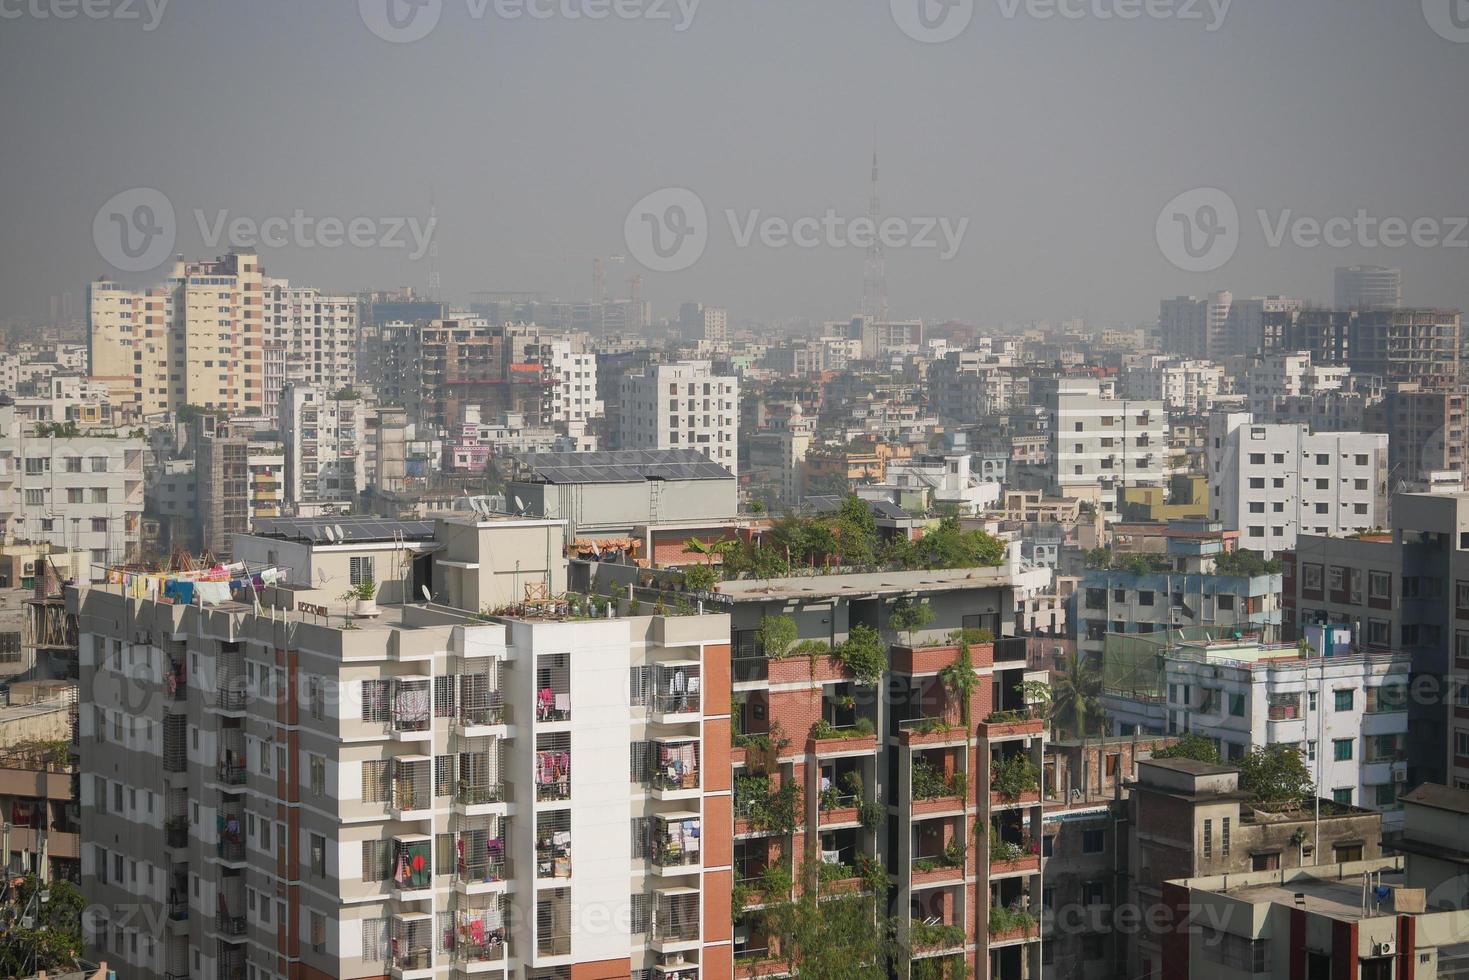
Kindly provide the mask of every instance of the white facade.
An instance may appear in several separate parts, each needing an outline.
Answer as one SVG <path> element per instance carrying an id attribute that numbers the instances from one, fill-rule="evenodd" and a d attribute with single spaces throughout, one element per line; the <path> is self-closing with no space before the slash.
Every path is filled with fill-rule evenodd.
<path id="1" fill-rule="evenodd" d="M 713 375 L 709 361 L 685 361 L 680 363 L 650 366 L 645 374 L 624 377 L 621 382 L 620 436 L 622 449 L 696 449 L 734 474 L 737 470 L 737 438 L 739 418 L 739 383 L 736 377 Z"/>
<path id="2" fill-rule="evenodd" d="M 1386 524 L 1385 484 L 1387 476 L 1388 438 L 1385 434 L 1352 432 L 1313 432 L 1305 425 L 1254 423 L 1249 413 L 1218 413 L 1210 419 L 1206 455 L 1213 520 L 1241 533 L 1240 547 L 1269 554 L 1294 548 L 1297 533 L 1344 535 L 1380 527 Z"/>
<path id="3" fill-rule="evenodd" d="M 1352 369 L 1343 365 L 1313 365 L 1309 351 L 1270 355 L 1246 371 L 1246 391 L 1250 412 L 1257 418 L 1268 418 L 1281 411 L 1290 399 L 1341 390 L 1347 385 Z"/>
<path id="4" fill-rule="evenodd" d="M 369 406 L 360 398 L 339 401 L 332 397 L 336 390 L 324 386 L 287 383 L 280 395 L 279 426 L 285 457 L 285 500 L 292 507 L 298 509 L 322 503 L 351 503 L 366 485 L 367 442 L 364 432 Z"/>
<path id="5" fill-rule="evenodd" d="M 1129 399 L 1162 401 L 1170 411 L 1192 414 L 1206 413 L 1226 387 L 1223 367 L 1211 361 L 1148 355 L 1132 359 L 1126 366 L 1123 377 L 1123 390 Z"/>
<path id="6" fill-rule="evenodd" d="M 1077 496 L 1072 490 L 1097 487 L 1101 490 L 1103 508 L 1110 512 L 1115 508 L 1115 491 L 1125 487 L 1162 484 L 1166 476 L 1167 454 L 1167 413 L 1162 401 L 1117 399 L 1103 396 L 1109 386 L 1093 378 L 1059 378 L 1041 384 L 1042 401 L 1049 415 L 1052 494 L 1059 496 Z"/>
<path id="7" fill-rule="evenodd" d="M 594 352 L 577 350 L 567 339 L 542 342 L 539 347 L 540 362 L 555 383 L 548 388 L 549 400 L 546 423 L 585 423 L 603 414 L 603 403 L 597 399 L 597 358 Z"/>
<path id="8" fill-rule="evenodd" d="M 145 440 L 96 436 L 65 437 L 29 435 L 27 425 L 17 418 L 14 405 L 0 406 L 0 540 L 51 544 L 57 550 L 84 551 L 93 565 L 119 564 L 136 558 L 144 500 Z"/>
<path id="9" fill-rule="evenodd" d="M 283 370 L 278 377 L 268 370 L 264 400 L 268 410 L 274 410 L 281 387 L 288 382 L 323 386 L 333 392 L 357 384 L 358 348 L 358 307 L 356 297 L 328 295 L 313 287 L 292 287 L 287 280 L 267 278 L 264 284 L 264 341 L 267 348 L 280 352 L 277 361 Z"/>

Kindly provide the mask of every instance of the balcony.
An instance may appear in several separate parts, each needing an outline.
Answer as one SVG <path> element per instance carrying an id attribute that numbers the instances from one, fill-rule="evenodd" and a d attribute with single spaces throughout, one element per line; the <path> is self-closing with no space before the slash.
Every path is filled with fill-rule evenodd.
<path id="1" fill-rule="evenodd" d="M 569 732 L 538 734 L 536 742 L 537 750 L 535 754 L 536 799 L 541 802 L 568 800 L 571 796 L 571 757 Z"/>
<path id="2" fill-rule="evenodd" d="M 684 799 L 697 797 L 700 793 L 700 746 L 697 738 L 687 737 L 663 737 L 653 739 L 655 756 L 653 760 L 652 786 L 653 794 L 657 799 Z"/>
<path id="3" fill-rule="evenodd" d="M 951 854 L 942 851 L 936 853 L 912 857 L 910 864 L 910 884 L 915 888 L 957 883 L 964 879 L 963 853 Z"/>
<path id="4" fill-rule="evenodd" d="M 943 717 L 920 717 L 901 720 L 898 724 L 898 740 L 900 745 L 915 748 L 963 746 L 969 743 L 969 735 L 962 726 Z"/>
<path id="5" fill-rule="evenodd" d="M 499 688 L 499 660 L 489 660 L 487 669 L 478 673 L 460 675 L 459 680 L 457 723 L 468 737 L 474 737 L 498 733 L 482 730 L 507 725 L 510 719 L 503 693 Z"/>
<path id="6" fill-rule="evenodd" d="M 455 879 L 466 893 L 486 892 L 505 884 L 508 874 L 504 833 L 499 817 L 488 818 L 484 827 L 460 831 L 456 836 L 454 845 L 456 857 Z"/>
<path id="7" fill-rule="evenodd" d="M 400 741 L 415 741 L 432 739 L 432 677 L 401 677 L 393 679 L 393 686 L 390 731 L 394 739 Z"/>
<path id="8" fill-rule="evenodd" d="M 227 805 L 221 808 L 216 849 L 217 856 L 226 862 L 236 863 L 245 861 L 245 843 L 243 819 L 239 803 Z"/>
<path id="9" fill-rule="evenodd" d="M 432 814 L 433 801 L 432 794 L 432 758 L 425 756 L 407 756 L 394 759 L 394 773 L 390 809 L 395 820 L 416 820 L 429 819 Z"/>
<path id="10" fill-rule="evenodd" d="M 808 751 L 821 758 L 833 758 L 870 755 L 876 751 L 877 739 L 872 723 L 864 718 L 852 726 L 836 728 L 822 720 L 812 725 L 808 742 Z"/>
<path id="11" fill-rule="evenodd" d="M 699 813 L 694 811 L 682 811 L 670 813 L 654 815 L 654 838 L 650 862 L 660 875 L 685 874 L 700 870 L 702 865 L 701 835 L 701 818 Z"/>
<path id="12" fill-rule="evenodd" d="M 216 915 L 214 922 L 214 929 L 217 934 L 228 937 L 235 937 L 244 936 L 246 929 L 246 920 L 244 915 Z"/>
<path id="13" fill-rule="evenodd" d="M 224 785 L 240 786 L 245 785 L 248 777 L 243 730 L 238 728 L 227 728 L 220 731 L 220 747 L 216 765 L 216 780 Z"/>
<path id="14" fill-rule="evenodd" d="M 393 876 L 395 898 L 400 901 L 409 902 L 431 899 L 433 882 L 432 840 L 428 835 L 418 834 L 394 836 L 394 851 Z"/>
<path id="15" fill-rule="evenodd" d="M 538 686 L 535 697 L 537 723 L 569 722 L 571 718 L 571 702 L 569 686 L 569 655 L 564 653 L 538 655 L 536 662 L 536 673 Z"/>
<path id="16" fill-rule="evenodd" d="M 661 953 L 696 948 L 700 941 L 700 894 L 696 887 L 677 887 L 656 890 L 649 935 L 654 950 Z"/>
<path id="17" fill-rule="evenodd" d="M 433 930 L 432 916 L 422 913 L 407 913 L 392 916 L 392 944 L 389 957 L 389 964 L 392 976 L 400 980 L 427 980 L 433 976 L 432 936 Z"/>
<path id="18" fill-rule="evenodd" d="M 165 839 L 165 846 L 172 849 L 180 849 L 188 846 L 189 838 L 189 821 L 187 816 L 174 816 L 167 820 L 164 827 Z"/>
<path id="19" fill-rule="evenodd" d="M 701 664 L 697 661 L 681 661 L 654 665 L 653 674 L 654 688 L 650 704 L 653 720 L 660 723 L 676 723 L 699 720 L 701 709 Z"/>
<path id="20" fill-rule="evenodd" d="M 164 673 L 163 684 L 165 698 L 168 702 L 177 703 L 187 701 L 187 680 L 185 663 L 181 660 L 170 660 L 169 664 Z"/>
<path id="21" fill-rule="evenodd" d="M 909 938 L 913 959 L 949 955 L 963 950 L 968 943 L 963 925 L 943 922 L 937 915 L 921 919 L 916 919 L 910 924 Z"/>
<path id="22" fill-rule="evenodd" d="M 571 810 L 554 810 L 537 813 L 535 846 L 536 864 L 536 876 L 538 880 L 559 879 L 570 879 L 572 872 Z"/>
<path id="23" fill-rule="evenodd" d="M 472 971 L 477 964 L 491 964 L 501 962 L 506 958 L 506 916 L 498 898 L 490 908 L 459 909 L 454 912 L 454 960 Z"/>

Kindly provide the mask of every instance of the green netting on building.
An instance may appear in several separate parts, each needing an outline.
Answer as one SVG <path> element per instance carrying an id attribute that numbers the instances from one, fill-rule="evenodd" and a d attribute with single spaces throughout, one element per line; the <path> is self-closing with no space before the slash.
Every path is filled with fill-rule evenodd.
<path id="1" fill-rule="evenodd" d="M 1163 683 L 1165 654 L 1182 643 L 1213 641 L 1230 637 L 1236 627 L 1194 626 L 1143 633 L 1107 633 L 1104 642 L 1102 673 L 1102 687 L 1105 694 L 1140 700 L 1159 700 L 1164 696 Z"/>

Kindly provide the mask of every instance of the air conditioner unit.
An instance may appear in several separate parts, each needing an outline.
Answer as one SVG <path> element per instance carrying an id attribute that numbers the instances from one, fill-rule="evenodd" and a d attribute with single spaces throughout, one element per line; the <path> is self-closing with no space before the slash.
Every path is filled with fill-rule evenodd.
<path id="1" fill-rule="evenodd" d="M 29 562 L 23 562 L 22 571 L 24 576 L 31 576 L 35 574 L 35 564 L 34 560 Z"/>
<path id="2" fill-rule="evenodd" d="M 1396 954 L 1396 942 L 1392 941 L 1386 941 L 1375 944 L 1375 949 L 1376 955 L 1383 956 L 1388 956 Z"/>

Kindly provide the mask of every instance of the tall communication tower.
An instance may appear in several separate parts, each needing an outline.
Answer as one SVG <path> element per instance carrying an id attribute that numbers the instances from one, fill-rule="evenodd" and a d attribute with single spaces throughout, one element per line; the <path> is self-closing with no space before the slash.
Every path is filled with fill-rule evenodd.
<path id="1" fill-rule="evenodd" d="M 866 258 L 861 313 L 863 317 L 872 319 L 877 322 L 886 322 L 888 318 L 888 302 L 885 272 L 885 258 L 880 237 L 876 232 L 881 222 L 881 213 L 878 189 L 879 173 L 877 152 L 874 148 L 871 175 L 871 192 L 868 216 L 872 223 L 874 236 Z"/>

